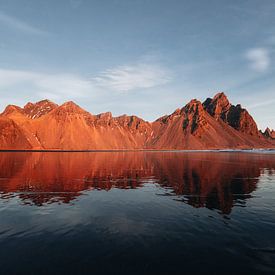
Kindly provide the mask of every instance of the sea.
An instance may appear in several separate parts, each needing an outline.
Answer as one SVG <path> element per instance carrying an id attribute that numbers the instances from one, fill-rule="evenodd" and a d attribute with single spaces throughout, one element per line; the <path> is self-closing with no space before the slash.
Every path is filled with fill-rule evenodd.
<path id="1" fill-rule="evenodd" d="M 231 150 L 213 151 L 142 151 L 66 152 L 0 152 L 0 274 L 195 274 L 275 274 L 275 151 L 255 150 L 237 151 Z"/>

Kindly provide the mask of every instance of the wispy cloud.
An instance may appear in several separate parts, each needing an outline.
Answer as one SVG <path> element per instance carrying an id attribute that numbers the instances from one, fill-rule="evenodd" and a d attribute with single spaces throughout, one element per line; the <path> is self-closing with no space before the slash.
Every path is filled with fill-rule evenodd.
<path id="1" fill-rule="evenodd" d="M 47 32 L 42 30 L 28 23 L 17 18 L 4 13 L 0 11 L 0 23 L 5 25 L 6 26 L 16 30 L 21 31 L 25 33 L 39 35 L 45 35 L 49 33 Z"/>
<path id="2" fill-rule="evenodd" d="M 57 99 L 63 100 L 69 98 L 75 98 L 88 96 L 94 89 L 93 84 L 89 81 L 82 77 L 76 75 L 68 74 L 55 74 L 39 73 L 30 71 L 12 70 L 0 69 L 0 94 L 9 94 L 9 93 L 13 95 L 17 94 L 18 98 L 23 97 L 26 93 L 31 94 L 38 98 L 44 98 Z"/>
<path id="3" fill-rule="evenodd" d="M 105 70 L 97 76 L 90 79 L 98 86 L 110 90 L 121 92 L 126 92 L 139 89 L 143 89 L 150 88 L 168 83 L 172 77 L 170 71 L 163 67 L 159 65 L 137 64 L 135 65 L 130 65 L 120 66 L 110 69 Z"/>
<path id="4" fill-rule="evenodd" d="M 48 97 L 52 99 L 57 99 L 86 97 L 92 94 L 119 91 L 124 92 L 141 89 L 150 88 L 164 84 L 165 84 L 171 80 L 171 72 L 161 66 L 153 65 L 140 64 L 136 66 L 120 66 L 110 69 L 98 74 L 97 76 L 90 78 L 74 74 L 58 73 L 57 74 L 36 72 L 25 70 L 12 70 L 0 68 L 0 94 L 10 92 L 13 94 L 26 91 L 34 93 L 36 97 Z"/>
<path id="5" fill-rule="evenodd" d="M 80 98 L 98 99 L 104 96 L 115 94 L 119 95 L 118 91 L 122 92 L 155 87 L 167 83 L 171 78 L 171 73 L 161 66 L 153 65 L 140 64 L 136 66 L 121 66 L 107 70 L 94 77 L 85 77 L 77 74 L 57 73 L 44 73 L 25 70 L 12 70 L 0 68 L 0 95 L 4 95 L 6 100 L 13 100 L 16 94 L 17 102 L 24 102 L 28 97 L 33 100 L 37 100 L 46 98 L 60 102 L 67 100 L 82 99 Z"/>
<path id="6" fill-rule="evenodd" d="M 249 62 L 250 68 L 256 71 L 257 72 L 264 72 L 269 68 L 270 64 L 270 54 L 268 49 L 264 48 L 255 48 L 248 50 L 245 55 L 246 58 Z"/>
<path id="7" fill-rule="evenodd" d="M 275 99 L 273 100 L 259 101 L 255 103 L 248 106 L 248 108 L 252 108 L 251 109 L 265 106 L 272 105 L 275 103 Z"/>

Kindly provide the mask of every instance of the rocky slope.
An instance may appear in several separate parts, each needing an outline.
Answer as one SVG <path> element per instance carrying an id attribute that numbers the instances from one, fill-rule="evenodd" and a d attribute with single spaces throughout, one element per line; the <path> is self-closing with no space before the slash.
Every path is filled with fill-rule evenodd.
<path id="1" fill-rule="evenodd" d="M 220 119 L 235 129 L 243 133 L 253 136 L 260 136 L 256 123 L 252 117 L 246 109 L 242 108 L 240 104 L 236 105 L 236 106 L 231 104 L 224 93 L 217 93 L 213 99 L 209 98 L 203 103 L 205 110 L 212 116 L 216 119 Z"/>
<path id="2" fill-rule="evenodd" d="M 206 149 L 239 148 L 275 148 L 275 142 L 272 137 L 272 131 L 266 131 L 264 135 L 259 132 L 256 123 L 248 112 L 239 105 L 234 106 L 228 100 L 224 93 L 219 93 L 212 98 L 208 98 L 203 104 L 197 100 L 192 100 L 185 106 L 169 115 L 164 116 L 151 123 L 145 121 L 138 117 L 125 115 L 114 118 L 110 112 L 94 115 L 84 110 L 73 102 L 67 102 L 59 106 L 46 99 L 36 103 L 28 103 L 23 108 L 13 105 L 9 105 L 0 116 L 0 149 L 13 149 L 90 150 L 131 149 Z"/>
<path id="3" fill-rule="evenodd" d="M 8 118 L 0 116 L 0 149 L 32 149 L 32 145 L 29 141 L 24 132 L 14 121 Z"/>
<path id="4" fill-rule="evenodd" d="M 261 133 L 266 137 L 271 139 L 275 139 L 275 132 L 272 128 L 272 130 L 267 127 L 265 131 L 263 132 L 265 133 Z"/>

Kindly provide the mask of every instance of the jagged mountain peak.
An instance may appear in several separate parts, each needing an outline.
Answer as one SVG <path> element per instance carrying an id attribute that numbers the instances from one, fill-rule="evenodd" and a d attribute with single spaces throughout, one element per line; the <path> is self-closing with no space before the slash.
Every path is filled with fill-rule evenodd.
<path id="1" fill-rule="evenodd" d="M 15 105 L 9 104 L 11 105 L 7 105 L 5 109 L 2 113 L 2 115 L 6 116 L 12 113 L 17 112 L 21 113 L 21 114 L 23 113 L 23 109 L 20 107 Z"/>
<path id="2" fill-rule="evenodd" d="M 71 101 L 68 101 L 64 102 L 61 106 L 65 107 L 66 106 L 78 106 L 79 107 L 79 105 L 78 105 L 73 101 L 69 100 Z"/>
<path id="3" fill-rule="evenodd" d="M 122 125 L 126 125 L 130 126 L 137 123 L 149 123 L 145 121 L 141 118 L 137 116 L 133 115 L 127 116 L 128 115 L 123 115 L 116 118 L 116 120 Z"/>
<path id="4" fill-rule="evenodd" d="M 26 116 L 32 119 L 36 119 L 39 118 L 44 115 L 47 114 L 53 110 L 58 107 L 58 105 L 51 101 L 47 99 L 45 99 L 35 103 L 29 102 L 25 105 L 23 109 Z"/>
<path id="5" fill-rule="evenodd" d="M 44 99 L 36 102 L 29 102 L 26 104 L 25 104 L 24 108 L 28 108 L 32 106 L 39 105 L 43 105 L 47 104 L 58 105 L 56 104 L 50 100 L 48 99 Z"/>
<path id="6" fill-rule="evenodd" d="M 74 102 L 72 101 L 68 101 L 64 103 L 57 108 L 56 107 L 55 113 L 62 113 L 79 114 L 85 114 L 89 113 L 87 111 L 83 109 L 78 105 Z"/>
<path id="7" fill-rule="evenodd" d="M 183 129 L 186 133 L 190 132 L 194 135 L 203 130 L 208 125 L 206 116 L 207 116 L 202 104 L 201 101 L 200 101 L 196 99 L 192 99 L 182 110 L 184 111 L 185 115 L 183 122 Z"/>
<path id="8" fill-rule="evenodd" d="M 101 113 L 97 115 L 97 118 L 100 119 L 107 119 L 107 120 L 112 118 L 113 117 L 111 112 L 103 112 L 105 113 Z"/>
<path id="9" fill-rule="evenodd" d="M 182 109 L 183 110 L 186 112 L 194 112 L 203 111 L 203 107 L 201 102 L 200 101 L 196 99 L 192 99 L 190 102 L 185 105 Z"/>
<path id="10" fill-rule="evenodd" d="M 162 117 L 151 123 L 144 120 L 134 115 L 114 117 L 108 112 L 97 115 L 92 115 L 72 101 L 66 102 L 60 106 L 48 100 L 44 100 L 34 103 L 28 103 L 23 108 L 13 105 L 9 105 L 2 114 L 2 122 L 0 126 L 0 148 L 6 148 L 10 149 L 17 148 L 76 150 L 109 149 L 200 149 L 223 148 L 275 148 L 273 137 L 274 131 L 267 128 L 265 135 L 259 133 L 255 122 L 248 112 L 239 105 L 233 106 L 228 100 L 225 94 L 221 92 L 203 102 L 193 99 L 182 108 Z"/>
<path id="11" fill-rule="evenodd" d="M 213 100 L 228 100 L 227 95 L 226 96 L 225 92 L 218 92 L 214 95 Z"/>
<path id="12" fill-rule="evenodd" d="M 259 137 L 259 133 L 257 125 L 252 117 L 246 109 L 242 108 L 241 104 L 234 105 L 230 103 L 225 93 L 221 92 L 215 95 L 212 100 L 210 97 L 206 99 L 203 104 L 204 109 L 213 117 L 217 120 L 221 119 L 227 124 L 237 130 L 250 135 Z"/>
<path id="13" fill-rule="evenodd" d="M 270 127 L 267 127 L 264 132 L 263 134 L 265 137 L 275 139 L 275 131 L 274 130 L 269 128 Z"/>
<path id="14" fill-rule="evenodd" d="M 226 114 L 230 108 L 231 106 L 231 104 L 228 99 L 224 92 L 219 92 L 212 98 L 208 98 L 203 102 L 203 106 L 205 109 L 209 114 L 217 119 L 220 118 L 223 120 L 227 119 L 226 118 Z"/>
<path id="15" fill-rule="evenodd" d="M 36 108 L 36 109 L 46 107 L 51 107 L 51 109 L 56 108 L 58 105 L 55 103 L 47 99 L 44 99 L 39 101 L 32 103 L 34 102 L 29 102 L 22 108 L 26 111 L 32 110 Z"/>

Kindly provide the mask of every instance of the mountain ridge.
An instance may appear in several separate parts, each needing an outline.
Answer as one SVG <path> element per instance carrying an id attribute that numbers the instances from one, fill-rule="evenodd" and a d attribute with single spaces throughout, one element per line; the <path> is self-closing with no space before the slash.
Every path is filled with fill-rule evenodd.
<path id="1" fill-rule="evenodd" d="M 14 105 L 8 105 L 0 115 L 0 150 L 31 150 L 120 150 L 150 149 L 155 150 L 192 149 L 196 150 L 211 149 L 239 149 L 262 148 L 275 148 L 274 131 L 268 129 L 263 133 L 258 130 L 256 122 L 246 109 L 239 104 L 235 105 L 230 103 L 225 93 L 219 92 L 212 98 L 208 98 L 203 102 L 193 99 L 183 107 L 177 109 L 169 115 L 165 115 L 152 122 L 145 121 L 141 117 L 124 115 L 115 117 L 109 112 L 94 115 L 83 109 L 71 100 L 60 105 L 45 99 L 35 103 L 28 102 L 23 108 Z"/>

